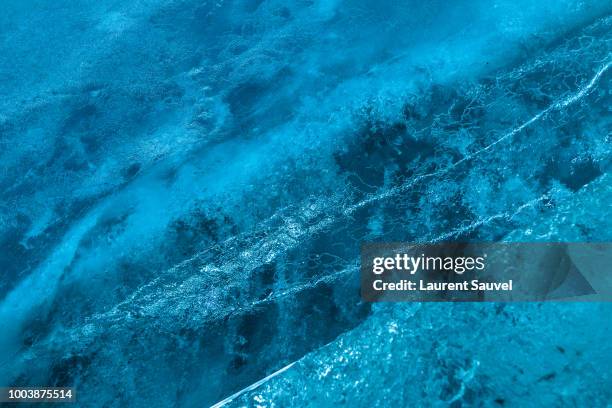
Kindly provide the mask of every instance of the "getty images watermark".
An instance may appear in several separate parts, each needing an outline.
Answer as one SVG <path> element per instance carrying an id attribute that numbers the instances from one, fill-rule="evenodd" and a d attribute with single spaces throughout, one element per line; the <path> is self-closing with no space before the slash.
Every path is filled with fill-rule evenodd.
<path id="1" fill-rule="evenodd" d="M 371 243 L 361 245 L 361 294 L 365 301 L 538 301 L 553 300 L 612 301 L 612 243 L 452 243 L 430 244 L 396 243 Z"/>

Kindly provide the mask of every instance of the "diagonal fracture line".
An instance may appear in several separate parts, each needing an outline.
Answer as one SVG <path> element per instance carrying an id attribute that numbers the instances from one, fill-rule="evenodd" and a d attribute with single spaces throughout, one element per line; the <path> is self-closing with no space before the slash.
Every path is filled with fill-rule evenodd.
<path id="1" fill-rule="evenodd" d="M 434 243 L 443 241 L 453 237 L 459 236 L 467 232 L 472 231 L 484 225 L 487 225 L 496 220 L 504 219 L 511 220 L 517 215 L 525 209 L 532 207 L 550 198 L 549 193 L 546 193 L 541 196 L 525 203 L 520 206 L 512 213 L 505 212 L 496 214 L 488 217 L 482 218 L 464 227 L 459 228 L 450 232 L 441 235 L 429 241 L 429 242 Z"/>
<path id="2" fill-rule="evenodd" d="M 519 126 L 513 129 L 488 145 L 442 169 L 433 172 L 418 176 L 399 186 L 380 194 L 373 195 L 347 208 L 344 212 L 345 215 L 350 215 L 360 208 L 375 202 L 389 198 L 405 191 L 422 181 L 429 178 L 444 174 L 464 163 L 468 162 L 477 157 L 484 152 L 488 151 L 500 143 L 516 135 L 554 110 L 560 110 L 580 100 L 591 92 L 595 85 L 603 74 L 611 67 L 612 61 L 609 61 L 601 67 L 587 84 L 571 95 L 550 105 Z"/>
<path id="3" fill-rule="evenodd" d="M 210 408 L 219 408 L 227 404 L 235 399 L 241 395 L 247 392 L 255 389 L 264 383 L 287 370 L 293 366 L 297 362 L 293 362 L 267 376 L 266 377 L 235 393 L 221 401 L 211 406 Z"/>

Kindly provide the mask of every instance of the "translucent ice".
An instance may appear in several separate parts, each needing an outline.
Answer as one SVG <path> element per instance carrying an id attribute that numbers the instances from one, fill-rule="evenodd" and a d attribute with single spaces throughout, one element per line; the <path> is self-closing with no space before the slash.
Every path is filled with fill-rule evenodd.
<path id="1" fill-rule="evenodd" d="M 606 401 L 609 379 L 599 376 L 595 367 L 610 363 L 604 336 L 610 310 L 606 305 L 511 305 L 405 305 L 373 308 L 359 300 L 357 269 L 361 241 L 507 240 L 512 241 L 610 241 L 612 7 L 606 1 L 512 1 L 406 2 L 324 1 L 148 2 L 81 2 L 38 4 L 7 2 L 0 17 L 0 284 L 0 385 L 76 385 L 83 406 L 203 406 L 242 391 L 232 403 L 261 405 L 363 403 L 370 405 L 422 401 L 438 404 L 524 404 L 527 393 L 538 393 L 538 403 L 554 405 L 562 394 L 579 404 Z M 297 361 L 294 365 L 264 383 L 257 382 Z M 390 399 L 377 400 L 386 385 Z M 529 364 L 528 354 L 537 354 L 538 364 Z"/>

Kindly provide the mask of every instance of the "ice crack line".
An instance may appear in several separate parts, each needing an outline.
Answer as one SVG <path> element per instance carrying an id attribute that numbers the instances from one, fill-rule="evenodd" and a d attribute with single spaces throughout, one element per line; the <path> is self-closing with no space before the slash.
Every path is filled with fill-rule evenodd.
<path id="1" fill-rule="evenodd" d="M 349 207 L 344 210 L 344 215 L 351 215 L 359 209 L 372 203 L 389 198 L 405 191 L 426 179 L 444 174 L 462 164 L 470 161 L 485 152 L 490 150 L 498 144 L 516 135 L 554 110 L 560 110 L 580 100 L 590 93 L 600 78 L 612 65 L 612 61 L 609 61 L 601 67 L 586 85 L 573 94 L 561 100 L 557 101 L 528 120 L 505 134 L 501 137 L 484 147 L 448 166 L 440 170 L 418 176 L 399 186 L 382 193 L 373 195 Z"/>
<path id="2" fill-rule="evenodd" d="M 612 64 L 612 61 L 608 61 L 595 75 L 589 82 L 587 85 L 580 89 L 577 93 L 572 96 L 565 99 L 554 105 L 555 108 L 563 108 L 579 100 L 583 97 L 590 92 L 596 83 L 600 78 L 609 68 Z"/>
<path id="3" fill-rule="evenodd" d="M 211 408 L 219 408 L 227 404 L 235 399 L 241 395 L 247 392 L 255 389 L 261 385 L 292 367 L 296 362 L 293 362 L 280 369 L 260 380 L 241 390 L 221 401 L 211 406 Z"/>

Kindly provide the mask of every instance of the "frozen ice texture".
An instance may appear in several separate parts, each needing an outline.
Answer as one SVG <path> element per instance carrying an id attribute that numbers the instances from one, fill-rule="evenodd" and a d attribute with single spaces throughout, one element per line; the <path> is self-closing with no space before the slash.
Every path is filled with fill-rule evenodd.
<path id="1" fill-rule="evenodd" d="M 611 378 L 599 368 L 610 366 L 610 306 L 605 304 L 537 305 L 388 305 L 372 307 L 359 301 L 358 246 L 363 241 L 501 240 L 508 241 L 611 241 L 612 4 L 605 1 L 496 1 L 422 2 L 309 1 L 151 2 L 50 2 L 8 1 L 0 17 L 0 286 L 0 385 L 75 385 L 82 406 L 208 406 L 238 392 L 228 404 L 265 405 L 504 405 L 607 405 Z M 248 387 L 294 362 L 291 366 L 253 389 Z"/>
<path id="2" fill-rule="evenodd" d="M 605 304 L 578 305 L 558 304 L 486 304 L 414 304 L 376 305 L 372 315 L 359 327 L 338 337 L 335 341 L 305 356 L 284 372 L 271 378 L 257 388 L 239 395 L 229 402 L 230 406 L 333 406 L 343 405 L 376 406 L 429 406 L 434 407 L 491 406 L 606 406 L 610 400 L 609 375 L 598 368 L 609 365 L 612 359 L 609 348 L 592 346 L 607 344 L 608 326 L 592 319 L 584 319 L 584 313 L 604 314 L 609 307 Z"/>

